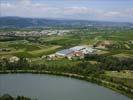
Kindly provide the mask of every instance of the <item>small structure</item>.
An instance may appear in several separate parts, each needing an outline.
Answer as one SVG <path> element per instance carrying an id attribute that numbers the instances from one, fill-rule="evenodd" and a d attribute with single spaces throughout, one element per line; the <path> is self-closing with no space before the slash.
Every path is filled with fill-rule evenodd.
<path id="1" fill-rule="evenodd" d="M 12 57 L 8 60 L 13 63 L 14 62 L 20 61 L 19 60 L 19 58 L 15 56 Z"/>
<path id="2" fill-rule="evenodd" d="M 86 48 L 82 50 L 81 51 L 85 54 L 94 53 L 95 51 L 95 49 L 94 49 L 90 47 L 91 48 Z"/>
<path id="3" fill-rule="evenodd" d="M 77 57 L 81 59 L 84 58 L 84 53 L 81 51 L 76 51 L 75 50 L 74 55 L 73 57 Z"/>
<path id="4" fill-rule="evenodd" d="M 77 57 L 81 56 L 84 56 L 84 53 L 80 51 L 75 51 L 74 54 L 74 56 L 79 56 Z"/>
<path id="5" fill-rule="evenodd" d="M 5 48 L 0 48 L 0 51 L 4 52 L 8 52 L 12 50 Z"/>
<path id="6" fill-rule="evenodd" d="M 54 54 L 49 54 L 51 55 L 47 55 L 46 58 L 48 60 L 55 60 L 56 59 L 56 55 Z"/>
<path id="7" fill-rule="evenodd" d="M 48 54 L 48 57 L 53 58 L 57 55 L 54 54 L 50 54 L 49 56 Z"/>

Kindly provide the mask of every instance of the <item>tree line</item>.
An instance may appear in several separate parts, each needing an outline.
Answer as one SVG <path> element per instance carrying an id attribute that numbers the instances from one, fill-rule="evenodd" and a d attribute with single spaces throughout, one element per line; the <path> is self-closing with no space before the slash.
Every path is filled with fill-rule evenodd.
<path id="1" fill-rule="evenodd" d="M 26 60 L 28 59 L 24 58 L 20 58 L 19 61 L 15 62 L 11 62 L 6 59 L 0 60 L 0 70 L 42 70 L 53 71 L 62 72 L 73 73 L 85 75 L 95 75 L 104 73 L 105 70 L 113 71 L 128 70 L 133 70 L 133 59 L 131 58 L 126 58 L 120 59 L 115 57 L 111 57 L 98 55 L 86 55 L 84 59 L 80 60 L 71 60 L 73 61 L 66 60 L 48 61 L 46 61 L 43 63 L 42 64 L 38 63 L 33 63 Z M 94 64 L 92 64 L 88 61 L 94 61 L 93 60 L 99 63 Z"/>

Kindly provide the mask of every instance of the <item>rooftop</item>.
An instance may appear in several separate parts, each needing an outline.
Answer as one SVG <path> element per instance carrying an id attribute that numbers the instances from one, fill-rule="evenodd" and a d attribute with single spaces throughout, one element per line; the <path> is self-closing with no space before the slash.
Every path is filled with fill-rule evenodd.
<path id="1" fill-rule="evenodd" d="M 67 49 L 59 51 L 58 50 L 57 54 L 62 54 L 67 55 L 73 52 L 74 51 L 70 49 Z"/>
<path id="2" fill-rule="evenodd" d="M 72 49 L 70 50 L 78 51 L 87 47 L 83 46 L 76 46 L 69 49 Z"/>

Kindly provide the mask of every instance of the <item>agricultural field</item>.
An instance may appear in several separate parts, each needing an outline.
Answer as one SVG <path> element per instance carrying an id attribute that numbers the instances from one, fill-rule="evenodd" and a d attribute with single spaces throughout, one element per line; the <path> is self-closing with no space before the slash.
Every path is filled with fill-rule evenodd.
<path id="1" fill-rule="evenodd" d="M 113 29 L 115 28 L 109 29 L 104 28 L 102 29 L 96 28 L 90 29 L 92 28 L 85 28 L 83 29 L 72 29 L 73 31 L 66 34 L 61 35 L 51 34 L 53 35 L 35 36 L 14 36 L 16 35 L 8 36 L 0 36 L 0 69 L 1 71 L 10 70 L 23 70 L 28 71 L 26 70 L 49 71 L 53 71 L 59 73 L 70 73 L 97 78 L 101 80 L 107 81 L 111 83 L 113 82 L 119 86 L 118 91 L 120 88 L 121 91 L 121 86 L 125 86 L 130 90 L 124 93 L 131 94 L 131 90 L 133 87 L 133 71 L 132 73 L 133 67 L 133 29 Z M 84 46 L 84 45 L 93 49 L 97 52 L 94 53 L 86 54 L 83 58 L 79 57 L 72 57 L 72 59 L 70 59 L 66 57 L 57 57 L 56 52 L 66 49 L 68 49 L 77 46 Z M 2 30 L 1 30 L 1 32 L 11 32 L 7 30 L 6 31 Z M 17 31 L 23 32 L 24 31 L 18 29 Z M 49 59 L 49 57 L 55 55 L 54 57 Z M 28 32 L 30 31 L 29 29 Z"/>
<path id="2" fill-rule="evenodd" d="M 119 57 L 132 57 L 133 53 L 133 29 L 123 29 L 118 30 L 114 29 L 101 29 L 103 30 L 97 29 L 94 30 L 90 29 L 75 29 L 75 31 L 69 33 L 64 35 L 59 36 L 57 35 L 44 36 L 38 37 L 19 37 L 0 36 L 0 48 L 7 49 L 9 50 L 5 51 L 0 51 L 0 54 L 1 56 L 6 55 L 12 55 L 26 57 L 30 58 L 37 57 L 41 57 L 41 56 L 50 54 L 55 53 L 55 52 L 64 48 L 67 48 L 79 45 L 91 45 L 95 47 L 102 52 L 98 52 L 98 54 L 103 55 Z M 7 37 L 10 38 L 14 38 L 14 40 L 10 39 L 12 40 L 8 39 L 6 40 Z M 5 41 L 2 40 L 5 38 Z M 2 29 L 1 31 L 3 32 Z M 21 32 L 23 32 L 22 30 Z"/>
<path id="3" fill-rule="evenodd" d="M 111 77 L 113 81 L 117 82 L 122 83 L 122 84 L 127 86 L 133 88 L 133 83 L 132 85 L 133 81 L 133 71 L 127 70 L 123 70 L 125 71 L 116 72 L 118 71 L 107 71 L 106 70 L 105 75 Z"/>
<path id="4" fill-rule="evenodd" d="M 56 49 L 60 48 L 62 46 L 54 45 L 42 45 L 37 43 L 33 43 L 26 40 L 17 40 L 15 41 L 10 41 L 12 42 L 8 41 L 4 42 L 0 42 L 0 48 L 6 49 L 9 51 L 4 50 L 6 51 L 0 51 L 1 58 L 3 56 L 11 55 L 21 57 L 25 57 L 29 58 L 34 57 L 39 57 L 45 54 L 49 54 L 56 51 Z"/>

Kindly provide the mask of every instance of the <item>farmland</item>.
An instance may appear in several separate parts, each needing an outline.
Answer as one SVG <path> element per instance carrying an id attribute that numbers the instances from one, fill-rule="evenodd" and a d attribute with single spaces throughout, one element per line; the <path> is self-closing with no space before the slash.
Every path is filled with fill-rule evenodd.
<path id="1" fill-rule="evenodd" d="M 133 72 L 126 70 L 124 71 L 117 72 L 111 71 L 107 71 L 105 74 L 110 77 L 112 77 L 112 80 L 117 82 L 121 82 L 123 84 L 133 88 L 133 83 L 132 85 L 133 81 Z"/>
<path id="2" fill-rule="evenodd" d="M 105 30 L 96 29 L 98 30 L 80 29 L 75 29 L 75 30 L 67 34 L 63 35 L 55 35 L 36 37 L 28 37 L 18 36 L 20 37 L 13 36 L 1 36 L 0 41 L 0 48 L 5 48 L 10 50 L 10 52 L 0 52 L 0 55 L 19 55 L 26 54 L 30 55 L 26 57 L 32 57 L 43 56 L 44 54 L 48 54 L 53 53 L 60 49 L 65 48 L 67 48 L 78 45 L 90 45 L 98 47 L 100 44 L 104 45 L 104 41 L 110 42 L 111 43 L 106 45 L 102 48 L 97 48 L 101 50 L 101 52 L 109 52 L 104 54 L 107 55 L 113 55 L 117 57 L 121 56 L 124 57 L 124 56 L 126 57 L 131 56 L 132 58 L 133 50 L 133 31 L 132 29 L 114 30 L 113 29 L 111 30 L 103 29 Z M 14 38 L 14 40 L 10 39 L 6 40 L 7 37 L 10 38 Z M 5 41 L 2 40 L 5 38 Z M 5 31 L 3 30 L 2 30 L 3 32 Z M 47 49 L 49 48 L 50 50 Z"/>
<path id="3" fill-rule="evenodd" d="M 1 71 L 10 70 L 25 70 L 50 71 L 54 71 L 54 73 L 71 73 L 86 76 L 84 77 L 89 77 L 101 79 L 102 83 L 104 79 L 104 81 L 108 81 L 118 85 L 117 90 L 120 91 L 124 91 L 124 93 L 131 97 L 131 91 L 133 87 L 133 80 L 132 76 L 133 76 L 132 72 L 133 68 L 133 29 L 131 28 L 116 29 L 116 28 L 87 28 L 79 29 L 81 28 L 77 28 L 73 29 L 68 29 L 67 33 L 59 34 L 61 33 L 55 34 L 47 34 L 40 36 L 32 36 L 30 33 L 30 36 L 21 35 L 17 36 L 15 34 L 9 35 L 1 35 L 0 38 L 0 69 Z M 85 58 L 75 57 L 71 58 L 73 59 L 69 59 L 66 57 L 56 57 L 52 59 L 48 58 L 54 55 L 58 52 L 58 51 L 71 48 L 77 46 L 83 46 L 81 45 L 85 45 L 91 48 L 95 49 L 96 52 L 92 54 L 87 54 L 83 57 Z M 19 32 L 22 34 L 26 33 L 27 35 L 26 31 L 23 31 L 19 29 L 15 29 L 15 31 Z M 44 33 L 45 29 L 37 29 L 33 31 L 38 33 L 43 31 Z M 5 33 L 11 31 L 9 31 L 5 29 L 1 29 L 1 32 Z M 125 87 L 129 88 L 127 89 L 129 90 L 125 90 Z M 12 33 L 14 33 L 14 30 L 12 29 Z M 12 62 L 13 57 L 14 58 L 14 62 Z M 51 31 L 54 32 L 55 28 Z M 112 88 L 110 84 L 110 88 Z M 57 27 L 56 32 L 58 29 Z M 30 32 L 29 29 L 28 32 Z"/>

